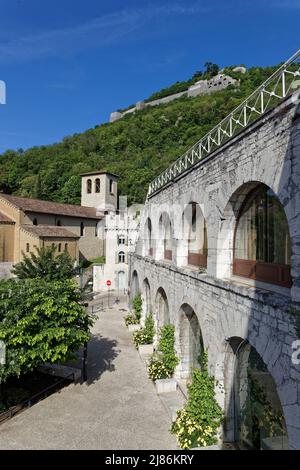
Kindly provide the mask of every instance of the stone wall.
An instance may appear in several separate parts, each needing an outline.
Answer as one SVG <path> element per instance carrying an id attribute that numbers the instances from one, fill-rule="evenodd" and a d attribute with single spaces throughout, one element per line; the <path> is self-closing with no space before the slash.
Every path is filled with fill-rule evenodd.
<path id="1" fill-rule="evenodd" d="M 184 376 L 188 351 L 181 355 L 182 307 L 187 305 L 195 312 L 200 326 L 204 348 L 208 350 L 210 372 L 218 379 L 217 396 L 225 411 L 226 417 L 224 432 L 227 437 L 232 433 L 232 418 L 230 407 L 234 369 L 233 362 L 228 359 L 228 344 L 233 337 L 246 340 L 260 355 L 274 380 L 284 413 L 290 448 L 300 449 L 300 366 L 292 361 L 292 345 L 298 334 L 295 328 L 295 316 L 291 313 L 300 306 L 300 108 L 298 92 L 267 113 L 221 148 L 171 183 L 148 200 L 145 206 L 137 248 L 130 261 L 130 277 L 138 278 L 139 286 L 144 298 L 144 285 L 148 285 L 147 291 L 154 317 L 158 315 L 156 303 L 157 292 L 163 290 L 168 302 L 171 322 L 176 326 L 176 346 L 182 360 L 176 371 L 177 376 Z M 238 214 L 247 195 L 258 182 L 266 184 L 274 191 L 283 206 L 288 222 L 292 247 L 291 266 L 293 284 L 291 289 L 232 276 L 234 233 Z M 186 205 L 193 201 L 199 205 L 206 221 L 208 244 L 207 272 L 201 274 L 197 269 L 187 266 L 182 239 L 178 231 Z M 167 212 L 172 224 L 172 261 L 161 260 L 161 234 L 159 225 L 160 215 Z M 149 217 L 153 230 L 153 257 L 148 254 L 145 226 Z"/>
<path id="2" fill-rule="evenodd" d="M 161 104 L 165 104 L 182 97 L 182 96 L 195 97 L 201 95 L 208 94 L 225 89 L 230 85 L 234 85 L 238 82 L 236 80 L 228 76 L 220 74 L 209 80 L 200 80 L 186 90 L 178 93 L 154 100 L 145 102 L 141 101 L 137 102 L 135 107 L 129 109 L 123 112 L 116 111 L 110 114 L 110 122 L 114 122 L 120 119 L 126 115 L 139 111 L 147 107 L 152 107 L 157 106 Z"/>

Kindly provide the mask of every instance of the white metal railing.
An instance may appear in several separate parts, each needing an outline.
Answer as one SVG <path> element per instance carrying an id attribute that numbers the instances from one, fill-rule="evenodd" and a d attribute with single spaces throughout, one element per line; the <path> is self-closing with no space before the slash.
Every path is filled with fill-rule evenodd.
<path id="1" fill-rule="evenodd" d="M 277 104 L 281 100 L 291 94 L 295 89 L 300 88 L 300 48 L 294 55 L 281 66 L 257 89 L 245 100 L 217 125 L 192 147 L 182 156 L 179 158 L 149 184 L 148 197 L 165 186 L 176 177 L 195 165 L 199 161 L 221 146 L 228 140 L 236 135 L 244 128 L 254 121 L 257 117 L 262 115 Z"/>

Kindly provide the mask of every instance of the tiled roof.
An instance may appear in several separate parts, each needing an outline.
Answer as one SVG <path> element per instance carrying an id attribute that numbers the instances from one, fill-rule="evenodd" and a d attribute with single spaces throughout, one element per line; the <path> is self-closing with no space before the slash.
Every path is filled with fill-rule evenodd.
<path id="1" fill-rule="evenodd" d="M 86 207 L 77 205 L 65 204 L 54 202 L 28 198 L 21 197 L 0 193 L 0 197 L 6 200 L 12 204 L 19 209 L 23 210 L 25 212 L 30 212 L 54 214 L 63 216 L 67 216 L 85 218 L 100 219 L 104 216 L 97 215 L 95 208 L 90 207 Z"/>
<path id="2" fill-rule="evenodd" d="M 15 221 L 14 221 L 10 218 L 8 217 L 4 214 L 0 212 L 0 223 L 15 223 Z"/>
<path id="3" fill-rule="evenodd" d="M 22 229 L 29 233 L 30 233 L 39 237 L 43 237 L 74 238 L 80 238 L 79 236 L 75 234 L 63 227 L 54 226 L 46 225 L 41 225 L 37 226 L 31 225 L 21 225 Z"/>

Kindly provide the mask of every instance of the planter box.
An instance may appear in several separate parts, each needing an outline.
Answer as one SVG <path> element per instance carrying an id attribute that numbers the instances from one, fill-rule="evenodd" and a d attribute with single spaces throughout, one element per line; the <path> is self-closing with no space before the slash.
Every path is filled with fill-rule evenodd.
<path id="1" fill-rule="evenodd" d="M 138 350 L 140 355 L 152 355 L 154 350 L 153 348 L 153 344 L 146 344 L 144 345 L 139 345 L 139 346 Z"/>
<path id="2" fill-rule="evenodd" d="M 130 324 L 132 325 L 128 325 L 128 328 L 129 332 L 133 332 L 138 330 L 142 327 L 141 326 L 140 324 Z"/>
<path id="3" fill-rule="evenodd" d="M 159 379 L 155 381 L 156 389 L 157 393 L 159 394 L 163 393 L 167 393 L 176 391 L 177 387 L 177 382 L 176 380 L 171 378 L 172 379 Z"/>

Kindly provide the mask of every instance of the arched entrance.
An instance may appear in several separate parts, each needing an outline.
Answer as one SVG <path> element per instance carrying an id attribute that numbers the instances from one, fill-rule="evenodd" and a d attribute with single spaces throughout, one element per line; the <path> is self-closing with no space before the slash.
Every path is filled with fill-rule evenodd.
<path id="1" fill-rule="evenodd" d="M 199 361 L 198 361 L 200 354 L 204 351 L 202 336 L 200 327 L 197 316 L 193 309 L 187 304 L 183 304 L 180 310 L 180 327 L 179 340 L 180 362 L 180 376 L 182 379 L 186 379 L 190 378 L 192 369 L 199 366 Z"/>
<path id="2" fill-rule="evenodd" d="M 134 298 L 139 292 L 139 282 L 138 275 L 136 271 L 137 270 L 134 270 L 132 276 L 131 284 L 130 295 L 131 299 L 135 299 Z"/>
<path id="3" fill-rule="evenodd" d="M 143 283 L 142 300 L 142 322 L 144 322 L 146 318 L 151 312 L 151 304 L 150 289 L 150 285 L 148 279 L 146 278 Z"/>
<path id="4" fill-rule="evenodd" d="M 157 325 L 158 329 L 165 325 L 170 323 L 170 319 L 169 306 L 166 294 L 163 288 L 159 288 L 157 292 L 155 305 Z"/>
<path id="5" fill-rule="evenodd" d="M 286 427 L 282 407 L 277 392 L 276 385 L 263 360 L 254 347 L 241 338 L 235 337 L 229 340 L 225 360 L 225 385 L 226 399 L 225 440 L 235 442 L 239 448 L 250 449 L 288 449 L 288 444 Z"/>

